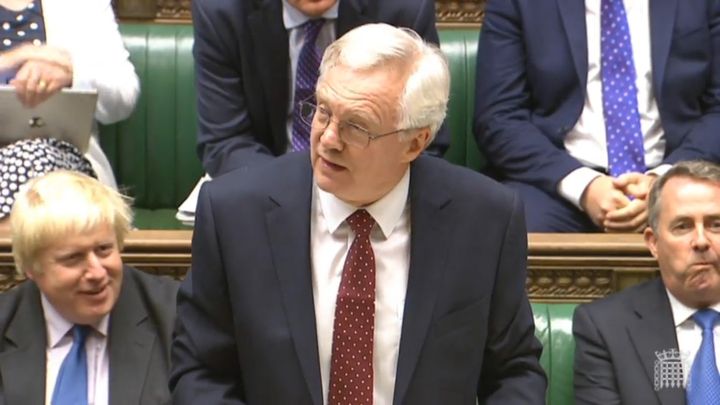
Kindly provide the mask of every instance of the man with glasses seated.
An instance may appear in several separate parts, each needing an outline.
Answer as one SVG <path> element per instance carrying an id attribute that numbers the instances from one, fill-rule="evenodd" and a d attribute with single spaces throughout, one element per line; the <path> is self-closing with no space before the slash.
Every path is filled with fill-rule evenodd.
<path id="1" fill-rule="evenodd" d="M 542 348 L 534 336 L 533 320 L 525 290 L 526 238 L 522 204 L 513 192 L 477 173 L 422 154 L 444 120 L 449 92 L 448 64 L 437 47 L 423 42 L 415 32 L 375 23 L 352 30 L 327 48 L 321 66 L 315 100 L 302 103 L 303 118 L 311 125 L 310 153 L 287 154 L 249 172 L 234 171 L 202 187 L 193 239 L 192 269 L 178 294 L 178 320 L 173 347 L 173 367 L 170 384 L 175 404 L 466 404 L 487 403 L 544 404 L 546 380 L 538 360 Z"/>

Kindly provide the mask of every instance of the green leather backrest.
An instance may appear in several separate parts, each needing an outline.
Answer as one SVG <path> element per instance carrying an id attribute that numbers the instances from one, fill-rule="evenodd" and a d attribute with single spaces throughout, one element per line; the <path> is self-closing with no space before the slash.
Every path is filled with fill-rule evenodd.
<path id="1" fill-rule="evenodd" d="M 446 28 L 439 30 L 440 43 L 442 51 L 448 58 L 451 76 L 451 91 L 446 122 L 451 132 L 451 145 L 445 156 L 451 162 L 478 170 L 484 169 L 486 161 L 477 145 L 473 132 L 475 73 L 477 47 L 479 33 L 477 28 Z"/>
<path id="2" fill-rule="evenodd" d="M 541 363 L 548 376 L 547 404 L 554 405 L 574 405 L 573 390 L 573 366 L 575 346 L 572 333 L 572 318 L 576 304 L 552 303 L 532 303 L 532 307 L 537 337 L 543 345 L 543 352 L 541 358 Z"/>
<path id="3" fill-rule="evenodd" d="M 115 170 L 118 182 L 135 200 L 134 206 L 145 209 L 175 208 L 184 200 L 202 174 L 201 164 L 195 152 L 196 138 L 196 103 L 192 49 L 193 37 L 192 24 L 162 24 L 122 23 L 120 28 L 124 41 L 141 82 L 142 93 L 135 110 L 130 118 L 117 124 L 101 127 L 101 144 Z"/>

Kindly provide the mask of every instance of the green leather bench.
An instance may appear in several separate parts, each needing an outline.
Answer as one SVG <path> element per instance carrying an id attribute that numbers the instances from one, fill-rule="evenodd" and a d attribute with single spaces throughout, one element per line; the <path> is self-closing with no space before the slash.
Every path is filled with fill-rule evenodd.
<path id="1" fill-rule="evenodd" d="M 548 378 L 548 388 L 545 402 L 549 405 L 574 405 L 573 390 L 573 364 L 575 347 L 572 332 L 572 317 L 576 304 L 558 303 L 532 303 L 536 331 L 536 335 L 543 345 L 543 352 L 540 360 Z"/>
<path id="2" fill-rule="evenodd" d="M 129 119 L 117 124 L 101 127 L 101 143 L 113 167 L 119 183 L 135 200 L 136 219 L 135 226 L 141 229 L 180 229 L 184 228 L 174 217 L 177 207 L 190 192 L 203 172 L 195 151 L 196 123 L 196 111 L 192 52 L 193 33 L 191 24 L 122 23 L 120 27 L 124 40 L 141 81 L 142 93 L 135 111 Z M 442 48 L 449 58 L 452 78 L 452 84 L 448 118 L 452 139 L 446 158 L 452 162 L 479 170 L 483 167 L 484 161 L 472 136 L 473 96 L 475 69 L 475 58 L 478 35 L 478 28 L 449 28 L 440 30 Z"/>

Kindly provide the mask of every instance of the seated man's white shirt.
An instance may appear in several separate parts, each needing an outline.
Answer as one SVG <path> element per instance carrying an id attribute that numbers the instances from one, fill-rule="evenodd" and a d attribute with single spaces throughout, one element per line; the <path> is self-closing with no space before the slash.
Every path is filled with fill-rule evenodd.
<path id="1" fill-rule="evenodd" d="M 581 116 L 565 138 L 564 145 L 569 154 L 587 167 L 575 170 L 562 179 L 558 185 L 558 192 L 564 198 L 579 207 L 582 194 L 591 181 L 602 174 L 590 168 L 608 169 L 606 133 L 603 110 L 601 71 L 600 29 L 601 23 L 600 8 L 601 0 L 585 0 L 587 40 L 588 69 L 585 104 Z M 653 93 L 649 17 L 649 0 L 623 0 L 628 21 L 633 51 L 633 59 L 636 72 L 636 81 L 638 109 L 644 142 L 646 168 L 654 168 L 662 162 L 665 150 L 665 140 L 656 99 Z M 651 171 L 659 176 L 666 171 L 669 167 Z"/>
<path id="2" fill-rule="evenodd" d="M 702 329 L 691 317 L 698 310 L 688 307 L 682 303 L 668 291 L 666 289 L 668 296 L 672 311 L 679 350 L 683 366 L 683 382 L 686 387 L 693 362 L 702 342 Z M 717 367 L 720 371 L 720 324 L 716 324 L 713 329 L 715 354 Z M 709 307 L 716 311 L 720 312 L 720 304 Z"/>
<path id="3" fill-rule="evenodd" d="M 107 337 L 109 321 L 109 315 L 105 315 L 97 325 L 92 325 L 85 342 L 88 367 L 88 405 L 109 405 L 109 353 L 107 347 Z M 72 347 L 73 339 L 72 330 L 74 324 L 64 319 L 42 293 L 41 299 L 45 320 L 47 335 L 46 362 L 46 377 L 45 404 L 50 405 L 56 381 L 61 365 Z"/>
<path id="4" fill-rule="evenodd" d="M 374 379 L 373 396 L 375 405 L 391 404 L 393 398 L 401 332 L 405 299 L 408 281 L 410 253 L 410 211 L 408 200 L 410 174 L 409 169 L 398 184 L 384 197 L 371 205 L 364 207 L 378 223 L 373 229 L 370 236 L 376 264 L 376 285 L 373 366 Z M 346 256 L 355 235 L 345 221 L 348 216 L 358 209 L 321 190 L 315 184 L 313 192 L 311 223 L 311 253 L 314 300 L 321 376 L 324 400 L 326 404 L 329 386 L 335 306 Z"/>

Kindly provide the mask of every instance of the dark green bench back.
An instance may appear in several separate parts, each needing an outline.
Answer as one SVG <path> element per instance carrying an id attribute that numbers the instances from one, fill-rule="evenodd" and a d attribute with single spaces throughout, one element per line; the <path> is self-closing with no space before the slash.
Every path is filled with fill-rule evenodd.
<path id="1" fill-rule="evenodd" d="M 478 28 L 448 28 L 439 30 L 441 49 L 448 59 L 451 73 L 451 90 L 446 123 L 449 125 L 451 133 L 451 145 L 445 156 L 451 162 L 478 170 L 484 169 L 486 162 L 479 149 L 473 135 L 474 96 L 475 82 L 475 71 L 478 37 L 479 39 Z"/>
<path id="2" fill-rule="evenodd" d="M 195 151 L 196 137 L 196 103 L 192 52 L 193 33 L 191 24 L 121 23 L 120 29 L 141 81 L 142 93 L 134 113 L 129 119 L 114 125 L 101 127 L 101 143 L 114 169 L 118 182 L 135 200 L 136 226 L 143 229 L 164 229 L 182 227 L 173 217 L 177 207 L 183 201 L 203 172 Z M 486 164 L 472 135 L 472 123 L 474 99 L 475 62 L 478 34 L 477 28 L 448 28 L 440 30 L 441 45 L 450 62 L 452 81 L 451 95 L 447 121 L 452 135 L 451 145 L 445 157 L 452 162 L 479 170 Z"/>
<path id="3" fill-rule="evenodd" d="M 574 310 L 577 304 L 545 303 L 532 303 L 536 331 L 536 335 L 543 345 L 543 351 L 541 359 L 541 363 L 548 377 L 547 405 L 574 405 L 573 390 L 573 366 L 575 346 L 572 333 L 572 318 Z"/>
<path id="4" fill-rule="evenodd" d="M 136 226 L 147 229 L 180 227 L 174 216 L 177 207 L 190 192 L 203 172 L 195 151 L 196 129 L 196 103 L 192 51 L 193 33 L 191 24 L 136 24 L 124 23 L 119 26 L 141 82 L 142 93 L 135 111 L 129 119 L 117 124 L 101 128 L 101 144 L 112 164 L 119 184 L 135 199 L 136 215 Z"/>

